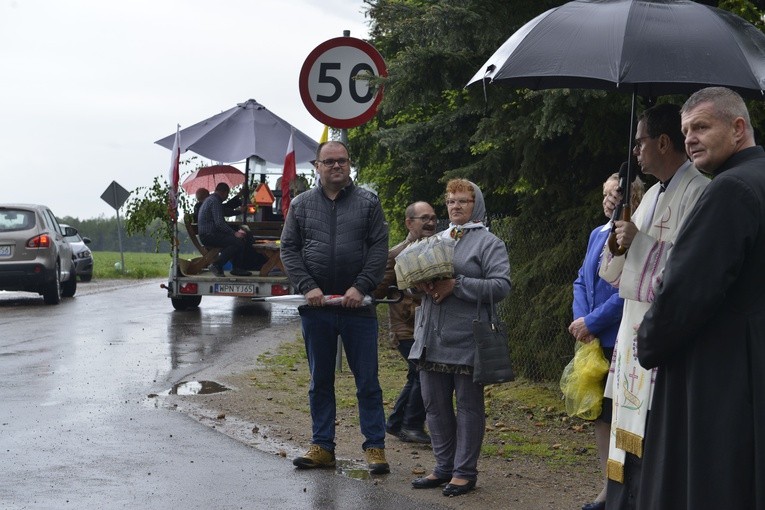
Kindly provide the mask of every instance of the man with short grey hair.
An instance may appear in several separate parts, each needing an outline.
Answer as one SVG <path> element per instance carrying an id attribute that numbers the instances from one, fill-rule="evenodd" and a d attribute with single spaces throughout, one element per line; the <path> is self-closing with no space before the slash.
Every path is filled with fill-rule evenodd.
<path id="1" fill-rule="evenodd" d="M 399 351 L 408 365 L 407 380 L 396 401 L 393 410 L 386 421 L 386 431 L 405 442 L 431 444 L 431 439 L 424 429 L 426 418 L 426 413 L 422 396 L 419 375 L 416 364 L 407 358 L 414 343 L 414 320 L 415 310 L 421 303 L 420 296 L 406 292 L 400 302 L 388 305 L 391 346 Z M 432 206 L 423 200 L 410 204 L 405 211 L 405 223 L 408 233 L 404 240 L 389 250 L 385 276 L 375 295 L 379 297 L 385 296 L 388 287 L 396 284 L 395 259 L 405 248 L 415 242 L 431 236 L 435 233 L 438 219 Z"/>
<path id="2" fill-rule="evenodd" d="M 643 476 L 638 497 L 639 508 L 656 510 L 699 509 L 765 509 L 765 270 L 765 151 L 755 143 L 748 112 L 740 96 L 727 88 L 713 87 L 692 94 L 681 110 L 686 150 L 699 169 L 714 176 L 679 232 L 654 301 L 637 332 L 638 359 L 644 368 L 657 368 L 655 394 L 645 442 Z"/>

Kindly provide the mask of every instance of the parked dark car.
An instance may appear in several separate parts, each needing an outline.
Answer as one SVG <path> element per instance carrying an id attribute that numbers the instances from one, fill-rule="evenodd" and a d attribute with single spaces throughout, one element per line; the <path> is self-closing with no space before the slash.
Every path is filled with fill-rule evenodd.
<path id="1" fill-rule="evenodd" d="M 73 257 L 77 276 L 84 282 L 88 282 L 92 279 L 93 273 L 94 262 L 91 250 L 86 245 L 91 243 L 91 239 L 87 237 L 82 237 L 76 229 L 72 228 L 76 233 L 73 235 L 65 235 L 65 240 L 71 245 L 73 252 Z M 65 230 L 71 226 L 61 223 L 60 226 Z"/>
<path id="2" fill-rule="evenodd" d="M 63 236 L 77 234 L 77 230 L 70 227 L 64 230 L 48 207 L 41 205 L 19 204 L 0 204 L 0 290 L 36 292 L 42 295 L 46 304 L 58 304 L 62 297 L 70 297 L 75 294 L 77 282 L 72 249 Z"/>

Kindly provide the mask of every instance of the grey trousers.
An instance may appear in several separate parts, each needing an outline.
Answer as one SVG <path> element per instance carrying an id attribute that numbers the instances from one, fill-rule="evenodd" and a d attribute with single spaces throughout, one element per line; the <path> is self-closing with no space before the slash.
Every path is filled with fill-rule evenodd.
<path id="1" fill-rule="evenodd" d="M 456 478 L 468 480 L 477 480 L 477 465 L 485 430 L 485 411 L 483 386 L 472 382 L 472 375 L 463 375 L 422 370 L 420 374 L 421 388 L 436 465 L 433 474 L 439 478 Z M 453 397 L 456 393 L 456 415 L 453 403 Z"/>

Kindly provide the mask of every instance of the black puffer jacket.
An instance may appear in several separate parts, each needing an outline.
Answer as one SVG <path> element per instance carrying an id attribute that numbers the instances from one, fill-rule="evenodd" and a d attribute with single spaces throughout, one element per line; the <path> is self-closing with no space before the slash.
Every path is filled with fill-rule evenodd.
<path id="1" fill-rule="evenodd" d="M 291 203 L 281 237 L 281 257 L 291 282 L 299 292 L 304 294 L 318 286 L 325 295 L 343 294 L 352 286 L 364 294 L 370 294 L 383 278 L 388 252 L 388 229 L 378 197 L 373 193 L 351 183 L 342 190 L 334 200 L 328 199 L 320 187 L 313 188 L 297 196 Z"/>

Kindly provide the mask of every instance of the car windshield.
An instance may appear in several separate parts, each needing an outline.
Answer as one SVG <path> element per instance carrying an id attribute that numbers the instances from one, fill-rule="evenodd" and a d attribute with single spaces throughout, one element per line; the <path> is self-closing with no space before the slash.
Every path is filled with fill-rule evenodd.
<path id="1" fill-rule="evenodd" d="M 31 229 L 35 224 L 35 215 L 34 211 L 13 209 L 0 209 L 0 232 L 7 232 Z"/>

